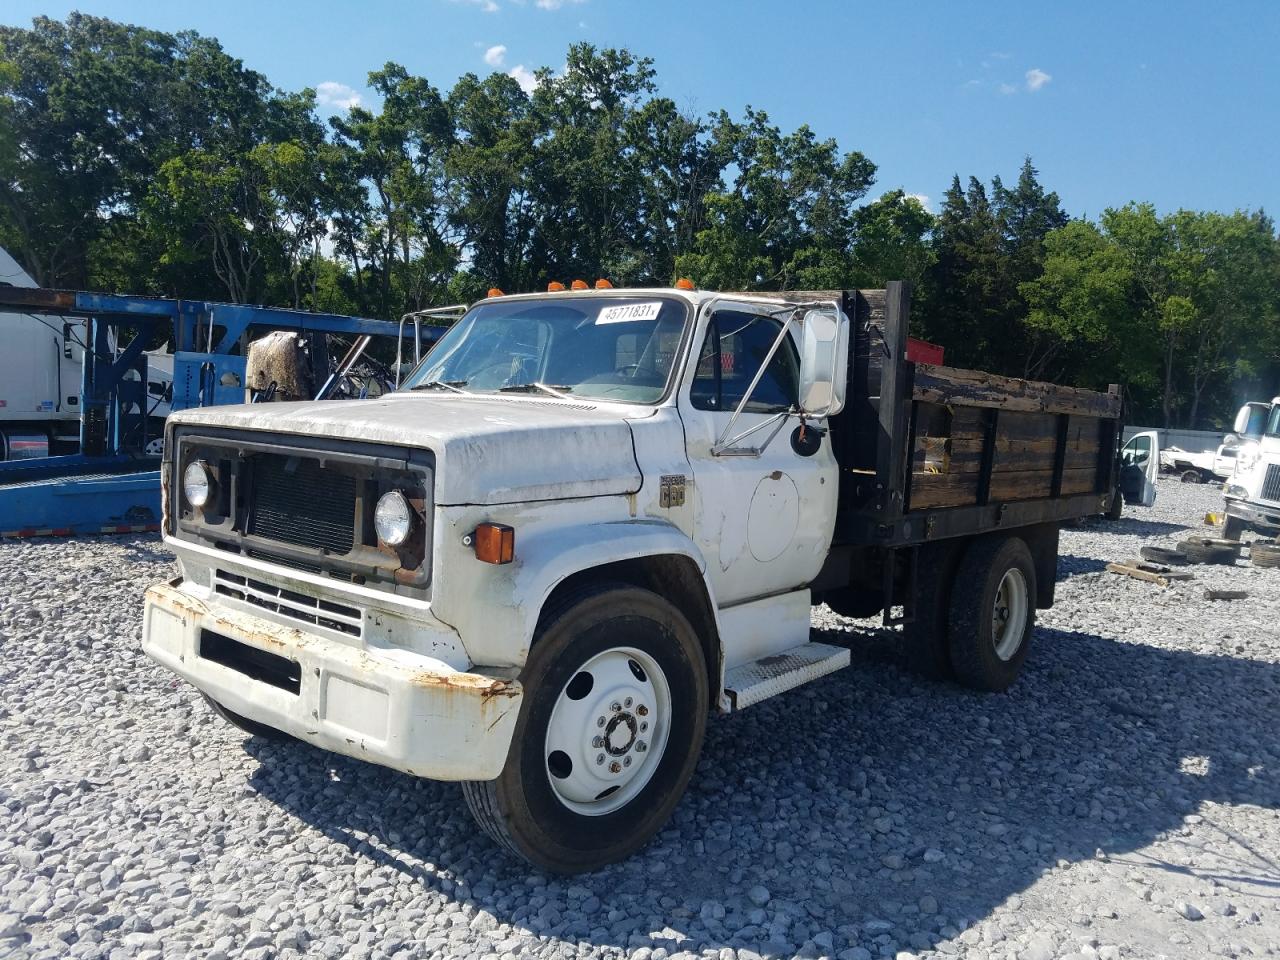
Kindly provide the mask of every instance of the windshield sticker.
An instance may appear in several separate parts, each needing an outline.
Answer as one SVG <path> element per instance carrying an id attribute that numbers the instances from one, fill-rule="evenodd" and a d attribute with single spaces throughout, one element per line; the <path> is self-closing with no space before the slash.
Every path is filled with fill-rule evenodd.
<path id="1" fill-rule="evenodd" d="M 602 309 L 596 320 L 597 325 L 614 323 L 638 321 L 650 321 L 658 319 L 663 303 L 659 301 L 606 307 Z"/>

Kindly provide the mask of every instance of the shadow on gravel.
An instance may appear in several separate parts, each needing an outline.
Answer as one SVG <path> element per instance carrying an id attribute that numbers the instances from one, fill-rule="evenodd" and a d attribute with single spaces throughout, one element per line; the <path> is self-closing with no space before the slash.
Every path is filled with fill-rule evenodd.
<path id="1" fill-rule="evenodd" d="M 1145 537 L 1168 536 L 1176 535 L 1195 528 L 1191 525 L 1172 522 L 1140 519 L 1130 516 L 1125 516 L 1119 520 L 1111 521 L 1100 519 L 1086 525 L 1091 532 L 1107 533 Z"/>
<path id="2" fill-rule="evenodd" d="M 672 825 L 637 857 L 588 877 L 537 879 L 478 834 L 455 787 L 404 776 L 299 746 L 280 747 L 250 739 L 245 746 L 262 761 L 251 782 L 261 794 L 349 849 L 537 935 L 625 948 L 705 949 L 724 945 L 791 953 L 824 931 L 834 936 L 833 955 L 850 946 L 925 950 L 977 923 L 1061 862 L 1091 859 L 1099 849 L 1114 861 L 1153 863 L 1141 850 L 1166 833 L 1177 833 L 1204 801 L 1280 808 L 1275 720 L 1280 714 L 1280 665 L 1145 646 L 1041 627 L 1026 673 L 1007 695 L 984 696 L 917 679 L 899 669 L 886 631 L 816 631 L 816 639 L 853 646 L 853 668 L 710 725 L 703 760 Z M 1255 896 L 1280 896 L 1280 866 L 1224 827 L 1213 857 L 1167 868 L 1209 877 Z M 773 899 L 754 915 L 745 891 L 759 882 Z M 597 897 L 593 913 L 575 906 Z"/>
<path id="3" fill-rule="evenodd" d="M 1057 579 L 1059 583 L 1068 578 L 1084 574 L 1102 572 L 1106 569 L 1107 561 L 1096 558 L 1065 554 L 1060 554 L 1057 563 Z"/>

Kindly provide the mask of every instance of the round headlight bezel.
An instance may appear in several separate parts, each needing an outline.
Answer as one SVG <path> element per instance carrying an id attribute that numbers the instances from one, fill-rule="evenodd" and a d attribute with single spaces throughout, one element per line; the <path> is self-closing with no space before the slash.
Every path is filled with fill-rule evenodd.
<path id="1" fill-rule="evenodd" d="M 392 547 L 401 547 L 409 540 L 414 528 L 414 510 L 401 490 L 391 490 L 381 496 L 375 506 L 373 522 L 375 533 L 380 543 Z"/>
<path id="2" fill-rule="evenodd" d="M 200 460 L 195 460 L 188 464 L 183 473 L 182 484 L 184 497 L 189 505 L 198 509 L 202 509 L 209 503 L 213 496 L 214 486 L 214 478 L 206 463 Z M 199 489 L 197 481 L 203 482 L 203 493 L 196 493 Z"/>

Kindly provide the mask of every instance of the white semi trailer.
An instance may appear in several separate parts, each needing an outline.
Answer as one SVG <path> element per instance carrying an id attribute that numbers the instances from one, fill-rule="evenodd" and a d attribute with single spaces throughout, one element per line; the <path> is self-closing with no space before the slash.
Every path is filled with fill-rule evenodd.
<path id="1" fill-rule="evenodd" d="M 0 313 L 0 460 L 26 459 L 78 452 L 80 440 L 81 396 L 83 362 L 88 336 L 87 320 L 31 313 Z M 169 414 L 173 374 L 173 356 L 163 347 L 147 352 L 148 386 L 148 414 L 158 422 Z M 7 251 L 0 247 L 0 286 L 35 288 L 37 284 Z M 109 338 L 114 350 L 114 334 Z"/>

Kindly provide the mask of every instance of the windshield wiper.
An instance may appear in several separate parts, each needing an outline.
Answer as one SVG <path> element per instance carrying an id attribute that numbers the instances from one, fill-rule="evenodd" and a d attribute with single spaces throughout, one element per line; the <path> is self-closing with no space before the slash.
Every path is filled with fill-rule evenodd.
<path id="1" fill-rule="evenodd" d="M 466 390 L 460 389 L 467 384 L 467 380 L 446 381 L 440 380 L 431 380 L 416 384 L 408 389 L 413 390 L 443 389 L 462 394 L 468 394 Z"/>
<path id="2" fill-rule="evenodd" d="M 573 388 L 568 385 L 558 385 L 552 386 L 539 382 L 528 383 L 499 387 L 497 392 L 514 392 L 531 393 L 539 391 L 558 398 L 568 399 L 567 395 Z"/>

